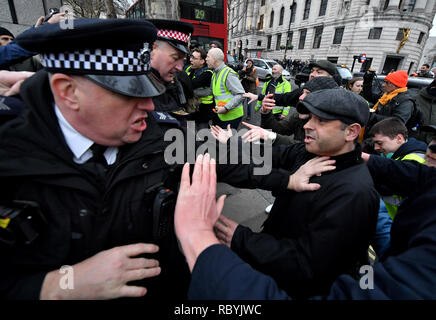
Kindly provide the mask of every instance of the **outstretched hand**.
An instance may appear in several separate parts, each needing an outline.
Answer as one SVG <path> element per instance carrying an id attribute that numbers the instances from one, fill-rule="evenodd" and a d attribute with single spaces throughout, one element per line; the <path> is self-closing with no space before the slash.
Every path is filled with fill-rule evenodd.
<path id="1" fill-rule="evenodd" d="M 255 125 L 246 122 L 242 122 L 243 125 L 251 129 L 248 131 L 241 137 L 245 143 L 249 142 L 253 142 L 257 141 L 261 139 L 265 141 L 268 140 L 270 131 L 267 130 Z"/>
<path id="2" fill-rule="evenodd" d="M 211 126 L 211 134 L 221 143 L 227 143 L 227 140 L 232 137 L 233 133 L 229 123 L 228 123 L 227 130 L 225 130 L 218 126 Z"/>
<path id="3" fill-rule="evenodd" d="M 210 158 L 209 154 L 203 155 L 199 155 L 196 161 L 192 177 L 192 183 L 189 174 L 190 168 L 188 162 L 183 168 L 182 176 L 180 186 L 175 212 L 175 228 L 176 234 L 179 240 L 191 271 L 200 253 L 205 249 L 211 245 L 220 243 L 212 230 L 219 217 L 224 206 L 225 194 L 216 201 L 216 164 L 215 160 Z"/>
<path id="4" fill-rule="evenodd" d="M 248 92 L 249 93 L 245 93 L 244 92 L 243 97 L 251 99 L 248 102 L 249 105 L 251 103 L 258 100 L 258 95 L 256 95 L 252 93 Z"/>
<path id="5" fill-rule="evenodd" d="M 329 157 L 316 157 L 308 161 L 298 169 L 295 173 L 290 176 L 288 185 L 288 189 L 293 190 L 298 192 L 307 191 L 313 191 L 318 190 L 321 186 L 316 183 L 310 183 L 310 178 L 315 175 L 320 176 L 324 172 L 333 170 L 337 167 L 334 166 L 335 160 L 329 160 Z"/>
<path id="6" fill-rule="evenodd" d="M 275 101 L 273 98 L 274 94 L 270 93 L 271 94 L 267 94 L 262 101 L 262 107 L 261 112 L 263 113 L 267 113 L 271 111 L 276 106 Z"/>

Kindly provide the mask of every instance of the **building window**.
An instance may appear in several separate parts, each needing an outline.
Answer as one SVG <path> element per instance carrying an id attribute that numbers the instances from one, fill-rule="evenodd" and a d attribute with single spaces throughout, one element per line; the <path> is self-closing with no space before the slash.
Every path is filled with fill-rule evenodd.
<path id="1" fill-rule="evenodd" d="M 340 28 L 336 28 L 335 31 L 333 42 L 333 44 L 341 44 L 344 32 L 345 27 L 338 27 Z"/>
<path id="2" fill-rule="evenodd" d="M 274 19 L 274 11 L 271 11 L 270 20 L 269 27 L 271 28 L 273 27 Z"/>
<path id="3" fill-rule="evenodd" d="M 264 6 L 265 4 L 265 0 L 261 0 L 261 6 Z"/>
<path id="4" fill-rule="evenodd" d="M 369 39 L 380 39 L 382 31 L 382 28 L 371 28 L 369 32 L 368 40 Z"/>
<path id="5" fill-rule="evenodd" d="M 316 48 L 320 48 L 321 38 L 322 38 L 323 26 L 320 26 L 315 28 L 315 32 L 314 39 L 313 48 L 318 49 Z"/>
<path id="6" fill-rule="evenodd" d="M 257 46 L 261 47 L 260 46 L 262 45 L 262 41 L 260 40 L 257 41 Z"/>
<path id="7" fill-rule="evenodd" d="M 337 64 L 338 60 L 338 57 L 327 57 L 327 60 L 334 64 Z"/>
<path id="8" fill-rule="evenodd" d="M 271 49 L 271 45 L 272 37 L 270 34 L 267 38 L 267 49 Z"/>
<path id="9" fill-rule="evenodd" d="M 310 11 L 311 1 L 312 0 L 306 0 L 305 6 L 304 10 L 303 19 L 304 20 L 308 19 Z"/>
<path id="10" fill-rule="evenodd" d="M 301 29 L 300 32 L 299 46 L 298 49 L 304 49 L 305 42 L 307 31 L 307 29 Z"/>
<path id="11" fill-rule="evenodd" d="M 291 31 L 289 32 L 288 33 L 288 37 L 286 45 L 289 49 L 289 47 L 292 43 L 293 37 L 293 32 Z"/>
<path id="12" fill-rule="evenodd" d="M 261 15 L 259 19 L 258 28 L 256 29 L 260 30 L 263 30 L 264 24 L 264 15 Z"/>
<path id="13" fill-rule="evenodd" d="M 416 0 L 409 0 L 409 2 L 407 8 L 407 12 L 412 12 L 414 11 L 415 3 L 416 5 Z"/>
<path id="14" fill-rule="evenodd" d="M 328 0 L 321 0 L 321 2 L 319 16 L 324 16 L 326 13 L 327 6 L 328 2 Z"/>
<path id="15" fill-rule="evenodd" d="M 292 6 L 290 8 L 291 12 L 290 17 L 290 24 L 294 22 L 295 22 L 295 18 L 296 12 L 297 4 L 294 2 Z"/>
<path id="16" fill-rule="evenodd" d="M 279 25 L 283 25 L 284 15 L 284 10 L 285 10 L 283 6 L 280 11 L 279 24 Z"/>
<path id="17" fill-rule="evenodd" d="M 277 34 L 276 41 L 276 50 L 280 50 L 281 40 L 282 35 L 281 34 Z"/>
<path id="18" fill-rule="evenodd" d="M 424 32 L 420 32 L 417 43 L 420 44 L 421 44 L 425 34 Z"/>

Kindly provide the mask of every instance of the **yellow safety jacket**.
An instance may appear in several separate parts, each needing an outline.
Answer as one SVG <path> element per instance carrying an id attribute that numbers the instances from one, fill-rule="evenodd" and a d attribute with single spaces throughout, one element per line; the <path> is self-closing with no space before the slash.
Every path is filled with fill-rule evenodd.
<path id="1" fill-rule="evenodd" d="M 403 199 L 401 196 L 397 195 L 393 195 L 391 196 L 383 196 L 382 198 L 385 204 L 387 210 L 392 220 L 394 219 L 397 213 L 398 209 L 398 207 Z M 411 161 L 415 161 L 422 164 L 425 163 L 424 155 L 419 154 L 415 153 L 410 153 L 401 158 L 401 157 L 396 158 L 395 160 L 399 160 L 403 161 L 406 160 Z"/>
<path id="2" fill-rule="evenodd" d="M 209 96 L 200 97 L 201 103 L 204 104 L 213 104 L 214 102 L 214 100 L 213 95 L 207 95 Z M 188 66 L 185 70 L 185 73 L 189 76 L 190 76 L 192 71 L 192 66 Z M 209 69 L 205 67 L 203 68 L 204 70 L 199 74 L 201 74 L 204 72 L 209 72 L 213 73 L 212 70 Z M 196 77 L 196 73 L 194 72 L 192 79 L 195 79 Z M 207 87 L 203 87 L 202 89 L 206 88 Z"/>
<path id="3" fill-rule="evenodd" d="M 216 106 L 224 106 L 234 97 L 231 92 L 227 88 L 225 84 L 228 74 L 231 72 L 237 75 L 238 74 L 226 65 L 222 70 L 220 70 L 219 74 L 213 73 L 212 80 L 212 87 L 213 95 L 215 99 Z M 227 113 L 222 114 L 218 114 L 219 119 L 222 121 L 230 121 L 242 117 L 244 113 L 243 105 L 242 104 L 237 107 L 228 111 Z"/>
<path id="4" fill-rule="evenodd" d="M 279 82 L 275 90 L 275 93 L 279 94 L 283 94 L 289 92 L 291 92 L 291 84 L 281 76 L 282 78 L 282 82 Z M 281 113 L 286 116 L 288 115 L 290 110 L 290 106 L 275 106 L 272 111 L 273 114 L 279 114 Z M 266 90 L 269 84 L 272 80 L 266 81 L 262 89 L 262 95 L 266 95 Z M 257 111 L 261 108 L 262 102 L 258 100 L 255 109 Z"/>

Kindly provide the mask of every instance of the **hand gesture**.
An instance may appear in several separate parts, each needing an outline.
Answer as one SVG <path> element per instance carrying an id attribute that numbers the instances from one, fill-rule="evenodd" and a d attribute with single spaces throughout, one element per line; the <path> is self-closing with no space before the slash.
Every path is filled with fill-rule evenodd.
<path id="1" fill-rule="evenodd" d="M 128 282 L 158 276 L 161 271 L 158 261 L 154 259 L 138 258 L 132 258 L 145 253 L 155 253 L 160 249 L 154 244 L 137 243 L 113 248 L 99 253 L 73 266 L 74 275 L 74 289 L 70 290 L 60 288 L 60 282 L 61 276 L 58 271 L 53 271 L 47 274 L 42 287 L 40 296 L 42 299 L 113 299 L 123 297 L 139 297 L 146 294 L 147 289 L 142 287 L 127 285 Z"/>
<path id="2" fill-rule="evenodd" d="M 183 169 L 182 175 L 175 212 L 175 228 L 176 234 L 180 241 L 191 271 L 199 254 L 210 245 L 219 243 L 213 232 L 213 228 L 217 221 L 220 215 L 224 205 L 225 195 L 221 196 L 216 202 L 216 164 L 214 159 L 210 159 L 209 153 L 203 156 L 199 155 L 195 164 L 191 182 L 189 172 L 190 168 L 189 163 L 186 163 Z"/>
<path id="3" fill-rule="evenodd" d="M 233 135 L 232 130 L 230 124 L 227 125 L 227 130 L 225 130 L 218 126 L 211 126 L 211 133 L 219 142 L 224 144 L 228 142 L 226 141 Z"/>
<path id="4" fill-rule="evenodd" d="M 262 101 L 262 108 L 261 112 L 263 113 L 267 113 L 271 111 L 276 105 L 275 106 L 275 101 L 273 98 L 274 94 L 270 93 L 271 94 L 267 94 Z"/>
<path id="5" fill-rule="evenodd" d="M 248 102 L 248 104 L 253 103 L 251 102 L 257 101 L 258 97 L 259 96 L 252 93 L 248 92 L 249 93 L 245 93 L 244 92 L 243 97 L 251 99 Z"/>
<path id="6" fill-rule="evenodd" d="M 258 126 L 249 123 L 243 122 L 242 123 L 243 125 L 251 129 L 247 132 L 241 137 L 245 143 L 249 142 L 253 142 L 257 141 L 261 139 L 265 141 L 268 140 L 269 135 L 270 131 L 264 129 Z"/>
<path id="7" fill-rule="evenodd" d="M 10 96 L 18 94 L 21 85 L 23 81 L 34 74 L 34 72 L 27 72 L 23 71 L 21 72 L 17 72 L 2 70 L 4 71 L 0 71 L 0 94 L 4 96 Z"/>
<path id="8" fill-rule="evenodd" d="M 321 186 L 316 183 L 310 183 L 309 180 L 312 176 L 316 175 L 320 176 L 322 172 L 330 171 L 336 168 L 333 164 L 335 163 L 335 160 L 329 160 L 329 157 L 316 157 L 310 160 L 300 167 L 295 173 L 290 176 L 288 185 L 288 189 L 293 190 L 298 192 L 307 191 L 313 191 L 318 190 Z"/>

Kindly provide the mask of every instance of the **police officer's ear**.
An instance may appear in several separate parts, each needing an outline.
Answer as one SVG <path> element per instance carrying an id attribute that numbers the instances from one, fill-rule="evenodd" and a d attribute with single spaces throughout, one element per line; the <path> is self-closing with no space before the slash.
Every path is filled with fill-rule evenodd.
<path id="1" fill-rule="evenodd" d="M 60 108 L 65 107 L 74 110 L 78 110 L 79 108 L 77 92 L 78 88 L 78 84 L 76 80 L 72 77 L 65 74 L 59 73 L 55 73 L 50 76 L 50 83 L 55 100 L 55 102 Z"/>
<path id="2" fill-rule="evenodd" d="M 358 138 L 361 130 L 361 128 L 360 124 L 356 123 L 355 123 L 348 125 L 345 129 L 345 138 L 346 142 L 357 140 L 355 139 Z"/>

